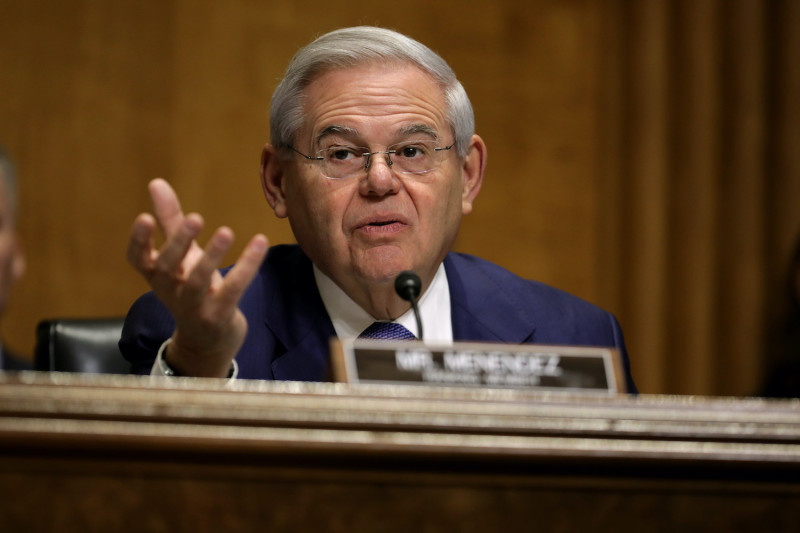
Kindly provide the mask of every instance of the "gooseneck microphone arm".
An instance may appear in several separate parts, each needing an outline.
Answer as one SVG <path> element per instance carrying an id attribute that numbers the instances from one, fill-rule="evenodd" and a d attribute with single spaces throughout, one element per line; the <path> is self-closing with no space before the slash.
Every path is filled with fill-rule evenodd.
<path id="1" fill-rule="evenodd" d="M 399 274 L 395 280 L 395 289 L 398 295 L 405 300 L 410 302 L 415 316 L 418 332 L 418 336 L 419 340 L 423 340 L 423 331 L 421 317 L 418 307 L 417 299 L 421 292 L 421 281 L 418 275 L 410 271 L 404 271 Z"/>

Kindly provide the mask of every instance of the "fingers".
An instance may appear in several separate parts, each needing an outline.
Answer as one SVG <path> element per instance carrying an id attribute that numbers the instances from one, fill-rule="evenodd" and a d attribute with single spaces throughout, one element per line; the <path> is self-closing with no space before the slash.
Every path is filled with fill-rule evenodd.
<path id="1" fill-rule="evenodd" d="M 203 253 L 187 277 L 185 285 L 186 295 L 189 305 L 197 306 L 201 305 L 203 300 L 206 296 L 222 260 L 231 247 L 234 239 L 233 233 L 228 227 L 220 227 L 212 236 Z"/>
<path id="2" fill-rule="evenodd" d="M 233 306 L 237 305 L 239 300 L 246 289 L 252 281 L 264 259 L 268 248 L 268 240 L 264 235 L 258 234 L 252 238 L 239 257 L 235 264 L 224 279 L 223 287 L 219 294 L 220 304 L 224 306 Z"/>
<path id="3" fill-rule="evenodd" d="M 157 254 L 154 249 L 154 243 L 153 239 L 155 230 L 156 220 L 150 215 L 145 213 L 138 216 L 135 220 L 132 228 L 127 250 L 126 255 L 128 262 L 137 270 L 143 274 L 151 270 Z"/>
<path id="4" fill-rule="evenodd" d="M 180 203 L 177 195 L 168 182 L 160 178 L 151 181 L 148 186 L 151 197 L 156 218 L 165 235 L 169 236 L 178 229 L 184 217 L 182 211 Z"/>
<path id="5" fill-rule="evenodd" d="M 188 215 L 175 237 L 167 244 L 155 263 L 150 283 L 157 293 L 172 295 L 171 300 L 182 309 L 204 310 L 212 316 L 226 316 L 235 309 L 240 298 L 255 276 L 266 254 L 268 242 L 264 235 L 254 235 L 224 279 L 218 272 L 224 258 L 231 248 L 234 241 L 234 234 L 228 227 L 222 227 L 217 229 L 200 255 L 189 271 L 185 273 L 179 270 L 183 255 L 192 243 L 197 230 L 188 227 L 188 223 L 198 215 Z"/>
<path id="6" fill-rule="evenodd" d="M 190 249 L 195 245 L 195 239 L 203 227 L 203 218 L 196 214 L 191 214 L 184 217 L 174 232 L 170 235 L 162 248 L 154 265 L 154 274 L 166 282 L 177 282 L 181 281 L 186 270 L 193 268 L 191 262 L 187 261 Z"/>
<path id="7" fill-rule="evenodd" d="M 217 327 L 222 329 L 236 312 L 239 300 L 257 272 L 266 254 L 268 242 L 265 236 L 259 235 L 252 238 L 225 278 L 217 271 L 234 241 L 233 231 L 225 227 L 217 228 L 204 249 L 197 245 L 197 238 L 203 227 L 203 218 L 196 213 L 183 214 L 177 194 L 164 179 L 155 179 L 149 183 L 149 191 L 153 202 L 154 216 L 146 213 L 138 216 L 132 228 L 127 253 L 128 261 L 143 275 L 157 295 L 186 330 L 197 333 L 207 332 L 207 324 L 218 322 Z M 160 226 L 166 240 L 159 250 L 155 248 L 156 229 Z"/>

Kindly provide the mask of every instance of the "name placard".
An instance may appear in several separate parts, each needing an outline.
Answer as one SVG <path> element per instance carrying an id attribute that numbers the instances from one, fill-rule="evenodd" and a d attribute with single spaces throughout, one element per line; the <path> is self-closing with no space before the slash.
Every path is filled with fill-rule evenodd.
<path id="1" fill-rule="evenodd" d="M 537 345 L 533 344 L 517 345 L 486 343 L 455 343 L 451 345 L 428 344 L 420 341 L 391 342 L 360 339 L 345 340 L 333 339 L 331 345 L 331 355 L 334 377 L 337 382 L 398 384 L 535 389 L 551 391 L 578 392 L 612 395 L 625 391 L 618 354 L 615 349 L 599 347 Z"/>

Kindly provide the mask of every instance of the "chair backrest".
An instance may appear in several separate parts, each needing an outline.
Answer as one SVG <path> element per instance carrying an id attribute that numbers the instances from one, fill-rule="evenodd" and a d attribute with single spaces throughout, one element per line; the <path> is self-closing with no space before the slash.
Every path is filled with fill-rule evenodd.
<path id="1" fill-rule="evenodd" d="M 130 365 L 122 356 L 118 347 L 124 319 L 120 317 L 108 318 L 58 319 L 43 320 L 38 324 L 36 334 L 36 345 L 34 355 L 34 369 L 42 371 L 125 374 L 130 373 Z"/>

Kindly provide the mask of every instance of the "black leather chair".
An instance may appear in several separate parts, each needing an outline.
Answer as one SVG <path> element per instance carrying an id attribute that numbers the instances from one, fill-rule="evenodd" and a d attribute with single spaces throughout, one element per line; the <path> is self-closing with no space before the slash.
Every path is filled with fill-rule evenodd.
<path id="1" fill-rule="evenodd" d="M 129 374 L 131 365 L 121 356 L 118 346 L 124 319 L 115 317 L 111 318 L 54 319 L 41 321 L 37 326 L 34 356 L 34 370 L 48 371 L 92 373 Z"/>

